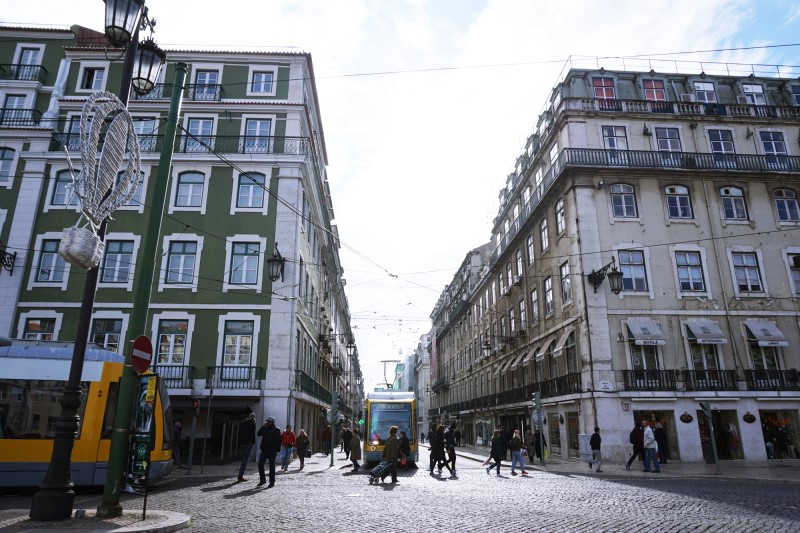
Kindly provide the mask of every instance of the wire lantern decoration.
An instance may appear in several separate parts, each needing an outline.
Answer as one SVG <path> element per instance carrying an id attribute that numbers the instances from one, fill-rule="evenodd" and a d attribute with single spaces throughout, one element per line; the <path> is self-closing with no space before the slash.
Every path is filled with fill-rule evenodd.
<path id="1" fill-rule="evenodd" d="M 58 253 L 69 263 L 89 270 L 99 265 L 106 247 L 98 235 L 98 227 L 119 207 L 126 204 L 135 195 L 141 173 L 140 148 L 132 117 L 123 103 L 112 93 L 102 91 L 91 94 L 83 107 L 80 120 L 80 149 L 82 168 L 76 177 L 67 153 L 72 179 L 72 194 L 78 197 L 81 215 L 73 227 L 64 229 Z M 98 154 L 101 134 L 106 123 L 106 117 L 115 114 L 106 128 L 102 148 Z M 127 151 L 129 153 L 126 168 L 116 180 Z"/>

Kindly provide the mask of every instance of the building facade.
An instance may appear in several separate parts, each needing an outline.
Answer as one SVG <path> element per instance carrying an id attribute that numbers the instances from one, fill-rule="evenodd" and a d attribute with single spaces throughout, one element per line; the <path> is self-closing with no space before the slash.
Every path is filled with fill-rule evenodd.
<path id="1" fill-rule="evenodd" d="M 335 391 L 338 412 L 349 419 L 362 403 L 361 371 L 353 340 L 326 167 L 327 157 L 311 56 L 304 53 L 171 50 L 159 85 L 146 96 L 131 95 L 128 107 L 137 129 L 143 171 L 135 195 L 109 221 L 88 341 L 122 353 L 139 333 L 151 336 L 154 345 L 153 367 L 167 383 L 175 416 L 188 428 L 194 400 L 201 406 L 195 437 L 207 439 L 208 455 L 223 458 L 237 454 L 237 424 L 252 410 L 261 420 L 272 415 L 280 426 L 290 423 L 317 438 L 327 420 Z M 62 260 L 57 252 L 63 229 L 75 225 L 80 215 L 65 149 L 73 166 L 80 170 L 79 117 L 87 96 L 102 89 L 118 94 L 123 58 L 109 52 L 104 34 L 76 26 L 64 30 L 0 27 L 0 204 L 0 230 L 5 270 L 0 278 L 0 335 L 27 341 L 73 341 L 86 273 Z M 168 112 L 177 61 L 188 67 L 172 162 L 166 183 L 157 183 L 164 125 Z M 155 260 L 155 279 L 151 289 L 146 332 L 128 331 L 138 264 Z M 146 219 L 156 187 L 167 187 L 160 234 L 148 236 Z M 285 259 L 284 276 L 273 283 L 267 274 L 266 260 L 278 252 Z M 158 239 L 158 256 L 150 259 L 138 254 L 144 239 Z"/>
<path id="2" fill-rule="evenodd" d="M 476 280 L 464 291 L 465 268 L 460 269 L 433 311 L 436 357 L 431 366 L 436 393 L 432 417 L 459 418 L 472 428 L 472 442 L 485 442 L 488 424 L 531 428 L 532 397 L 538 392 L 546 422 L 543 427 L 551 456 L 579 457 L 582 438 L 598 426 L 603 432 L 604 454 L 618 460 L 629 455 L 628 432 L 643 420 L 665 427 L 670 459 L 694 461 L 712 457 L 712 434 L 721 459 L 799 458 L 800 362 L 800 299 L 800 83 L 794 78 L 705 74 L 571 69 L 558 81 L 501 194 L 489 253 L 482 254 Z M 621 291 L 614 295 L 605 276 L 616 268 L 623 274 Z"/>

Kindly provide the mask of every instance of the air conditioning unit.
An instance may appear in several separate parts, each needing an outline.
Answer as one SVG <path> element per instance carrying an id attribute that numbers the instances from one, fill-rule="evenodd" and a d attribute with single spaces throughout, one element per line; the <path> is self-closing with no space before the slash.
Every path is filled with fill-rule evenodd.
<path id="1" fill-rule="evenodd" d="M 519 276 L 514 276 L 513 279 L 513 285 L 518 286 L 522 285 L 521 284 L 521 277 Z"/>
<path id="2" fill-rule="evenodd" d="M 684 94 L 681 94 L 681 101 L 684 102 L 695 102 L 695 95 L 686 93 L 682 93 Z"/>
<path id="3" fill-rule="evenodd" d="M 738 105 L 739 104 L 745 105 L 749 104 L 749 102 L 747 96 L 741 95 L 740 95 L 736 97 Z"/>

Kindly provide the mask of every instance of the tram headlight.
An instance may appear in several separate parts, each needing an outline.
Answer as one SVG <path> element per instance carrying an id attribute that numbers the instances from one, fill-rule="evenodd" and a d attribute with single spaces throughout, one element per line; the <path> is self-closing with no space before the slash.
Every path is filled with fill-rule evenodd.
<path id="1" fill-rule="evenodd" d="M 377 440 L 373 440 L 372 439 L 371 443 L 374 447 L 375 446 L 379 444 L 379 441 Z"/>

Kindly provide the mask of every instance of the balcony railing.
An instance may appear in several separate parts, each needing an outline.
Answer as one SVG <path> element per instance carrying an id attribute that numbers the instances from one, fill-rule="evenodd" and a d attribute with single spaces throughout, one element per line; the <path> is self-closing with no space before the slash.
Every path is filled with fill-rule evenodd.
<path id="1" fill-rule="evenodd" d="M 266 154 L 306 155 L 310 153 L 309 139 L 305 137 L 280 137 L 258 136 L 216 136 L 194 135 L 182 135 L 177 138 L 176 152 L 185 153 L 210 153 L 212 150 L 217 153 Z"/>
<path id="2" fill-rule="evenodd" d="M 623 371 L 625 382 L 625 390 L 632 391 L 672 391 L 676 390 L 676 382 L 675 371 L 671 370 L 632 370 L 628 371 Z"/>
<path id="3" fill-rule="evenodd" d="M 173 84 L 157 84 L 150 92 L 144 95 L 140 95 L 132 91 L 130 98 L 136 101 L 146 101 L 171 99 L 173 91 Z"/>
<path id="4" fill-rule="evenodd" d="M 11 126 L 37 126 L 41 118 L 41 112 L 35 109 L 11 108 L 0 108 L 0 125 Z"/>
<path id="5" fill-rule="evenodd" d="M 191 388 L 192 371 L 192 367 L 180 365 L 152 365 L 152 371 L 159 374 L 161 380 L 165 383 L 166 387 L 175 389 L 180 388 Z"/>
<path id="6" fill-rule="evenodd" d="M 191 84 L 186 86 L 186 99 L 192 101 L 221 101 L 222 85 L 216 84 Z"/>
<path id="7" fill-rule="evenodd" d="M 738 382 L 735 370 L 684 370 L 683 374 L 686 390 L 693 391 L 729 391 L 738 390 Z"/>
<path id="8" fill-rule="evenodd" d="M 582 392 L 582 387 L 581 374 L 577 373 L 573 373 L 541 382 L 536 384 L 541 392 L 541 396 L 546 398 L 549 397 L 560 396 Z M 536 387 L 534 387 L 534 392 L 536 391 Z"/>
<path id="9" fill-rule="evenodd" d="M 51 137 L 50 147 L 50 151 L 63 152 L 64 146 L 71 152 L 76 152 L 80 150 L 80 135 L 77 133 L 53 133 Z M 163 145 L 163 135 L 138 135 L 140 149 L 142 153 L 159 153 Z M 98 146 L 98 152 L 102 149 L 106 135 L 101 134 Z"/>
<path id="10" fill-rule="evenodd" d="M 324 403 L 330 404 L 332 400 L 331 392 L 323 387 L 310 376 L 304 372 L 298 370 L 297 373 L 299 390 L 311 396 L 320 400 Z"/>
<path id="11" fill-rule="evenodd" d="M 346 404 L 342 398 L 338 398 L 337 407 L 338 413 L 342 414 L 346 416 L 352 416 L 353 411 L 351 407 Z"/>
<path id="12" fill-rule="evenodd" d="M 222 366 L 208 367 L 207 382 L 207 387 L 217 389 L 259 389 L 264 376 L 264 368 L 253 366 L 233 366 Z"/>
<path id="13" fill-rule="evenodd" d="M 47 76 L 47 71 L 44 67 L 37 65 L 9 64 L 0 64 L 0 79 L 9 80 L 35 81 L 41 84 L 45 84 Z"/>
<path id="14" fill-rule="evenodd" d="M 799 390 L 800 390 L 800 372 L 794 368 L 790 370 L 745 370 L 748 391 L 754 391 Z"/>
<path id="15" fill-rule="evenodd" d="M 773 118 L 800 118 L 800 108 L 793 106 L 756 105 L 746 104 L 729 104 L 694 102 L 679 102 L 603 99 L 579 98 L 566 98 L 561 109 L 588 111 L 599 111 L 631 113 L 685 115 L 694 116 L 698 115 Z"/>

